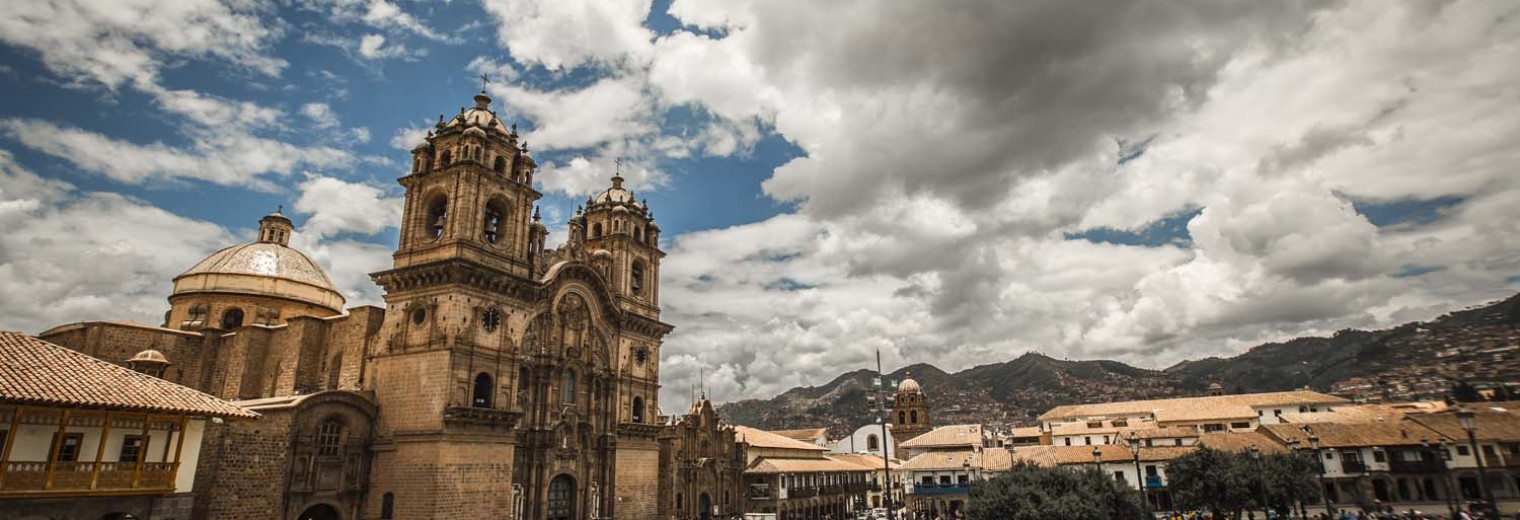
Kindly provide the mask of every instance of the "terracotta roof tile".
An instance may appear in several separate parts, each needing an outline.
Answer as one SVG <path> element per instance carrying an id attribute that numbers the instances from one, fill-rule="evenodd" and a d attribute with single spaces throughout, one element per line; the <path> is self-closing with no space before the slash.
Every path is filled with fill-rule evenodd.
<path id="1" fill-rule="evenodd" d="M 1082 464 L 1090 464 L 1094 462 L 1093 452 L 1096 447 L 1102 455 L 1103 462 L 1133 461 L 1135 455 L 1127 446 L 1120 444 L 1108 444 L 1091 446 L 1053 446 L 1049 445 L 1018 447 L 1013 449 L 1013 459 L 1032 462 L 1042 466 L 1052 466 Z M 1186 446 L 1180 447 L 1166 446 L 1164 447 L 1142 447 L 1139 454 L 1141 462 L 1168 461 L 1194 451 L 1196 447 Z"/>
<path id="2" fill-rule="evenodd" d="M 1422 439 L 1437 443 L 1441 438 L 1441 433 L 1409 420 L 1392 423 L 1372 423 L 1350 424 L 1326 423 L 1307 425 L 1282 424 L 1261 426 L 1257 432 L 1267 434 L 1285 443 L 1296 438 L 1305 444 L 1309 435 L 1303 428 L 1310 428 L 1322 447 L 1333 448 L 1384 446 L 1401 446 L 1418 445 Z"/>
<path id="3" fill-rule="evenodd" d="M 827 428 L 808 428 L 806 429 L 778 430 L 769 432 L 774 434 L 805 442 L 813 442 L 820 438 L 827 438 Z"/>
<path id="4" fill-rule="evenodd" d="M 974 467 L 994 471 L 1006 470 L 1011 466 L 1012 454 L 1008 449 L 995 448 L 991 449 L 940 451 L 935 451 L 918 454 L 903 464 L 900 469 L 910 471 L 926 471 L 964 468 L 967 463 Z"/>
<path id="5" fill-rule="evenodd" d="M 1306 404 L 1337 404 L 1350 403 L 1346 399 L 1317 392 L 1300 390 L 1296 391 L 1164 399 L 1129 401 L 1059 406 L 1038 417 L 1040 421 L 1052 421 L 1085 417 L 1130 415 L 1155 413 L 1160 410 L 1209 409 L 1225 406 L 1239 405 L 1250 406 L 1282 406 Z"/>
<path id="6" fill-rule="evenodd" d="M 748 474 L 799 473 L 834 472 L 857 472 L 868 471 L 868 469 L 854 462 L 845 461 L 828 458 L 781 458 L 761 457 L 753 462 L 744 472 Z"/>
<path id="7" fill-rule="evenodd" d="M 747 443 L 752 446 L 762 448 L 772 448 L 817 451 L 828 451 L 825 447 L 797 440 L 766 431 L 744 426 L 735 426 L 735 430 L 738 435 L 738 441 Z"/>
<path id="8" fill-rule="evenodd" d="M 1484 440 L 1494 440 L 1508 442 L 1520 441 L 1520 416 L 1508 411 L 1500 411 L 1486 407 L 1481 409 L 1474 409 L 1475 414 L 1476 438 Z M 1454 411 L 1438 413 L 1410 415 L 1411 420 L 1453 439 L 1465 440 L 1467 435 Z"/>
<path id="9" fill-rule="evenodd" d="M 981 425 L 977 424 L 969 425 L 953 425 L 939 427 L 906 441 L 899 443 L 899 448 L 919 448 L 968 446 L 981 446 L 984 441 L 984 431 Z"/>
<path id="10" fill-rule="evenodd" d="M 1287 449 L 1275 438 L 1255 431 L 1251 432 L 1209 432 L 1201 434 L 1198 440 L 1198 444 L 1216 450 L 1243 453 L 1248 452 L 1251 446 L 1255 446 L 1263 453 L 1286 453 Z"/>
<path id="11" fill-rule="evenodd" d="M 0 402 L 28 405 L 64 406 L 165 413 L 184 413 L 209 416 L 252 418 L 258 415 L 231 403 L 183 386 L 125 368 L 18 332 L 0 331 Z"/>

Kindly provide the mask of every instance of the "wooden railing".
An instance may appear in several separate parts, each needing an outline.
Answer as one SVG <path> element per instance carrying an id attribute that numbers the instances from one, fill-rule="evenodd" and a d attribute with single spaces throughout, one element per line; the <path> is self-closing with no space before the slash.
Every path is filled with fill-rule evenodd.
<path id="1" fill-rule="evenodd" d="M 95 492 L 114 494 L 132 494 L 137 491 L 144 494 L 172 492 L 175 486 L 178 463 L 148 462 L 139 464 L 131 462 L 71 462 L 9 461 L 0 470 L 4 474 L 0 486 L 0 497 L 17 494 L 34 494 L 85 495 Z"/>

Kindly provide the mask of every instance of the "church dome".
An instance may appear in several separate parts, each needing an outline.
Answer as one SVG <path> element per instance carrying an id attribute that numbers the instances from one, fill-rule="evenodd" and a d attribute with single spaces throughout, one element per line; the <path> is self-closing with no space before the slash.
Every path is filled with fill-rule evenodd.
<path id="1" fill-rule="evenodd" d="M 153 349 L 149 349 L 140 352 L 133 356 L 129 361 L 131 363 L 146 363 L 169 364 L 169 360 L 159 351 Z"/>
<path id="2" fill-rule="evenodd" d="M 612 179 L 612 186 L 596 195 L 593 200 L 593 204 L 617 203 L 621 204 L 634 202 L 634 197 L 632 193 L 622 187 L 623 178 L 615 175 Z"/>
<path id="3" fill-rule="evenodd" d="M 898 391 L 902 393 L 922 393 L 920 385 L 913 379 L 906 374 L 904 378 L 898 386 Z"/>
<path id="4" fill-rule="evenodd" d="M 293 229 L 289 220 L 280 211 L 262 218 L 258 241 L 231 246 L 215 252 L 175 278 L 171 300 L 189 294 L 231 294 L 270 297 L 307 303 L 341 314 L 344 300 L 323 270 L 305 254 L 287 245 Z"/>
<path id="5" fill-rule="evenodd" d="M 482 93 L 474 97 L 476 104 L 474 108 L 468 109 L 451 119 L 445 124 L 445 128 L 458 127 L 487 127 L 505 134 L 510 134 L 510 130 L 506 127 L 489 107 L 491 99 Z"/>

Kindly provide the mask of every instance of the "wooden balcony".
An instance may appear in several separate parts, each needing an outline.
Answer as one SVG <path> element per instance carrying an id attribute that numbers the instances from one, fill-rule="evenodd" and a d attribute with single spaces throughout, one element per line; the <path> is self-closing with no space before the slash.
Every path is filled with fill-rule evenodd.
<path id="1" fill-rule="evenodd" d="M 0 473 L 0 498 L 11 498 L 21 496 L 163 494 L 174 492 L 178 463 L 149 462 L 140 464 L 129 462 L 69 462 L 11 461 L 5 463 Z"/>

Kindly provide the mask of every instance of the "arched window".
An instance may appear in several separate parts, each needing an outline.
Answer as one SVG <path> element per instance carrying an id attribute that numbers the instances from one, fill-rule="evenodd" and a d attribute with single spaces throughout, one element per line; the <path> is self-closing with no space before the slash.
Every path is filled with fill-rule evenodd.
<path id="1" fill-rule="evenodd" d="M 342 430 L 343 428 L 342 423 L 336 420 L 328 420 L 321 424 L 316 438 L 317 452 L 318 456 L 336 456 L 340 453 Z"/>
<path id="2" fill-rule="evenodd" d="M 867 451 L 875 451 L 879 449 L 879 441 L 878 437 L 874 434 L 870 434 L 867 438 Z"/>
<path id="3" fill-rule="evenodd" d="M 898 414 L 898 423 L 901 424 L 905 424 L 907 423 L 906 419 L 906 415 L 905 412 L 899 411 Z"/>
<path id="4" fill-rule="evenodd" d="M 381 513 L 380 518 L 384 520 L 394 519 L 394 497 L 393 493 L 385 493 L 383 496 L 381 508 Z"/>
<path id="5" fill-rule="evenodd" d="M 483 151 L 481 147 L 477 146 L 474 149 L 473 158 L 478 161 L 483 160 Z"/>
<path id="6" fill-rule="evenodd" d="M 599 222 L 593 225 L 592 230 L 593 231 L 592 238 L 600 238 L 602 235 L 602 226 Z"/>
<path id="7" fill-rule="evenodd" d="M 505 158 L 498 155 L 495 159 L 493 166 L 493 171 L 499 174 L 505 174 L 507 164 Z"/>
<path id="8" fill-rule="evenodd" d="M 635 396 L 632 403 L 632 422 L 637 423 L 643 423 L 644 405 L 643 399 L 641 397 Z"/>
<path id="9" fill-rule="evenodd" d="M 238 308 L 232 308 L 224 312 L 221 322 L 222 329 L 231 329 L 236 328 L 242 325 L 244 321 L 244 312 Z"/>
<path id="10" fill-rule="evenodd" d="M 526 408 L 529 396 L 529 371 L 525 368 L 520 368 L 517 383 L 517 399 L 519 408 Z"/>
<path id="11" fill-rule="evenodd" d="M 434 198 L 428 206 L 427 213 L 426 227 L 429 237 L 435 239 L 443 236 L 446 227 L 448 215 L 448 201 L 446 197 L 440 195 Z"/>
<path id="12" fill-rule="evenodd" d="M 635 228 L 635 237 L 637 241 L 642 242 L 644 241 L 644 231 L 642 226 Z"/>
<path id="13" fill-rule="evenodd" d="M 505 225 L 504 214 L 505 212 L 500 201 L 494 200 L 487 204 L 484 214 L 483 231 L 484 229 L 484 239 L 490 243 L 495 243 L 502 237 Z"/>
<path id="14" fill-rule="evenodd" d="M 481 373 L 476 376 L 474 382 L 471 405 L 476 408 L 490 408 L 492 405 L 492 395 L 494 391 L 494 387 L 492 377 L 486 373 Z"/>
<path id="15" fill-rule="evenodd" d="M 631 271 L 630 284 L 632 294 L 639 295 L 643 294 L 644 278 L 644 263 L 636 260 L 633 264 Z"/>
<path id="16" fill-rule="evenodd" d="M 912 424 L 918 424 L 918 415 L 916 410 L 914 410 L 909 413 L 910 418 L 909 423 Z"/>
<path id="17" fill-rule="evenodd" d="M 563 374 L 562 389 L 562 403 L 571 404 L 575 403 L 576 383 L 576 375 L 574 371 L 570 369 L 566 369 Z"/>
<path id="18" fill-rule="evenodd" d="M 441 153 L 440 159 L 440 163 L 443 167 L 449 165 L 452 161 L 452 154 L 450 150 L 446 150 Z"/>

